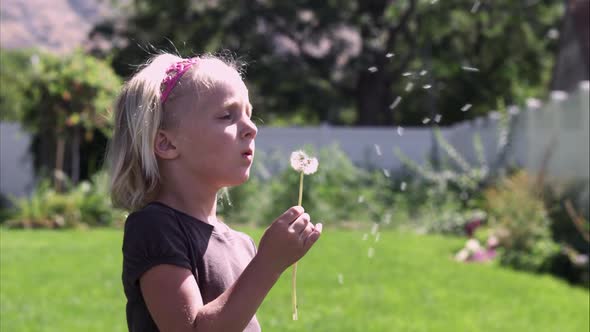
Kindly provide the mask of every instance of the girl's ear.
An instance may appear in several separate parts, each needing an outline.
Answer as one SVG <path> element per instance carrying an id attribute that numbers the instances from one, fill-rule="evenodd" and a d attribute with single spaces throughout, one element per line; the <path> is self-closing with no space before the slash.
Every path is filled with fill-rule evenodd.
<path id="1" fill-rule="evenodd" d="M 157 133 L 154 144 L 154 148 L 156 156 L 162 159 L 173 159 L 178 158 L 179 152 L 172 139 L 171 133 L 160 129 Z"/>

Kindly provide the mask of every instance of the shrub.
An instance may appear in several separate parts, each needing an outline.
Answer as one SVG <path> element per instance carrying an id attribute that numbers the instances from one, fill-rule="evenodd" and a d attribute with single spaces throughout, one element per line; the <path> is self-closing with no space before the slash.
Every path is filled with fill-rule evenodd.
<path id="1" fill-rule="evenodd" d="M 553 241 L 550 227 L 551 223 L 543 201 L 532 191 L 531 180 L 525 172 L 519 172 L 499 183 L 497 187 L 486 190 L 485 195 L 490 224 L 499 240 L 501 248 L 500 263 L 519 269 L 537 272 L 548 270 L 552 259 L 559 253 L 559 246 Z"/>
<path id="2" fill-rule="evenodd" d="M 73 228 L 93 226 L 99 226 L 122 225 L 124 218 L 124 211 L 113 208 L 110 200 L 108 176 L 102 171 L 93 176 L 92 181 L 84 181 L 73 187 L 68 184 L 69 189 L 61 193 L 55 190 L 48 179 L 41 180 L 34 189 L 30 197 L 13 200 L 15 207 L 6 212 L 8 220 L 4 223 L 9 227 L 18 228 Z"/>

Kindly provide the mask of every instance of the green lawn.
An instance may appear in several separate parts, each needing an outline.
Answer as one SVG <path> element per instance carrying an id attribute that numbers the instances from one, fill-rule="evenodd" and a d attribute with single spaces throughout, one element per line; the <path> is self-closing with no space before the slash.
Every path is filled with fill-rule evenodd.
<path id="1" fill-rule="evenodd" d="M 589 294 L 587 290 L 572 287 L 557 279 L 512 271 L 492 265 L 467 265 L 452 261 L 452 253 L 462 245 L 464 240 L 390 232 L 383 233 L 377 243 L 373 238 L 364 241 L 362 232 L 326 229 L 322 239 L 299 264 L 299 321 L 291 322 L 290 291 L 290 270 L 286 272 L 260 308 L 258 315 L 264 331 L 546 331 L 589 331 Z M 124 312 L 124 297 L 120 281 L 122 232 L 118 230 L 66 231 L 14 231 L 0 230 L 0 277 L 0 331 L 126 331 Z M 247 230 L 257 240 L 262 230 Z M 373 258 L 368 257 L 369 246 L 374 248 Z"/>

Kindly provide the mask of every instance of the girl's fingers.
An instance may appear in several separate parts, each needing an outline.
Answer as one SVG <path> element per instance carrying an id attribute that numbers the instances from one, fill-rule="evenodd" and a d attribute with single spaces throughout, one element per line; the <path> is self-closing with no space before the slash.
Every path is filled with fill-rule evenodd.
<path id="1" fill-rule="evenodd" d="M 311 232 L 305 239 L 304 242 L 304 246 L 305 250 L 309 250 L 314 243 L 318 240 L 321 235 L 322 230 L 324 226 L 320 223 L 318 223 Z"/>
<path id="2" fill-rule="evenodd" d="M 296 234 L 300 234 L 305 230 L 309 223 L 310 219 L 310 215 L 306 213 L 302 213 L 297 219 L 289 226 Z"/>
<path id="3" fill-rule="evenodd" d="M 304 211 L 303 207 L 299 206 L 293 206 L 287 210 L 280 216 L 278 217 L 276 221 L 277 223 L 281 223 L 290 224 L 297 220 L 297 219 Z"/>

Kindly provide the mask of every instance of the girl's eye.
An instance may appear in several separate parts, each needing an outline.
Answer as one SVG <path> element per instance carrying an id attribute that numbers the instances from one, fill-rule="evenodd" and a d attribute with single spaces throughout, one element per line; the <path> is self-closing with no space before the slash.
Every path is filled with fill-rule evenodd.
<path id="1" fill-rule="evenodd" d="M 227 120 L 231 119 L 231 114 L 226 114 L 222 116 L 218 119 Z"/>

